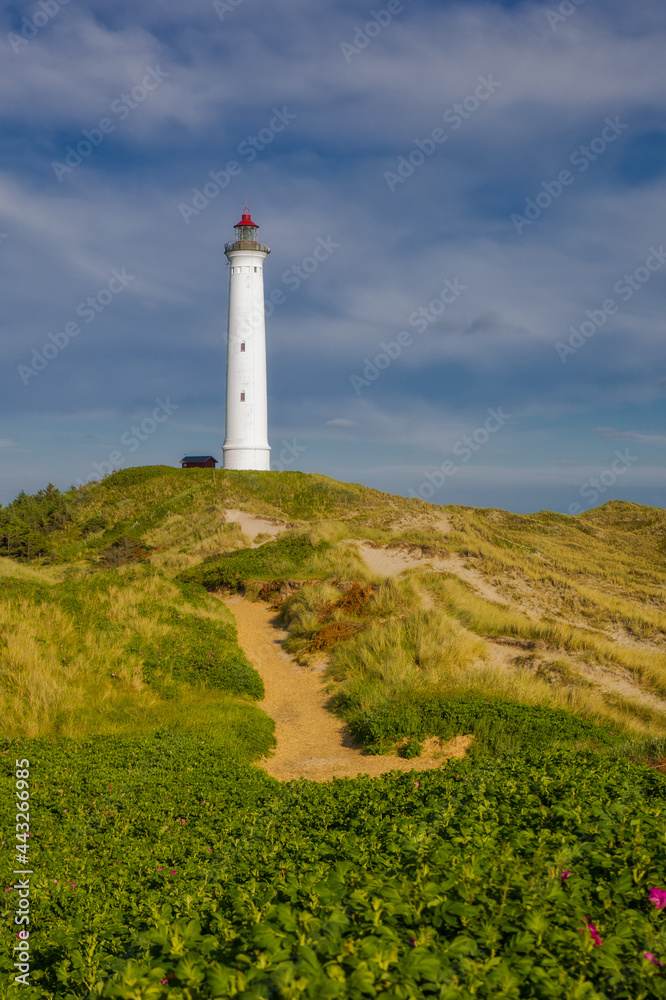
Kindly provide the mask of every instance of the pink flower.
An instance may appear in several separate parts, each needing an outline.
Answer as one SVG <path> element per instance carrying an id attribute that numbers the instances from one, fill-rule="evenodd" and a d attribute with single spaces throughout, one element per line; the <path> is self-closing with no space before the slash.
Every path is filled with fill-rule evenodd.
<path id="1" fill-rule="evenodd" d="M 643 954 L 646 959 L 651 962 L 655 964 L 663 967 L 664 963 L 658 960 L 652 953 L 648 952 L 644 952 Z"/>
<path id="2" fill-rule="evenodd" d="M 650 888 L 649 899 L 654 905 L 656 909 L 663 909 L 666 905 L 666 890 L 660 889 L 657 887 Z"/>
<path id="3" fill-rule="evenodd" d="M 563 871 L 560 876 L 562 883 L 564 884 L 566 880 L 572 873 L 571 871 Z"/>
<path id="4" fill-rule="evenodd" d="M 420 787 L 420 783 L 418 782 L 414 782 L 415 787 Z"/>
<path id="5" fill-rule="evenodd" d="M 175 870 L 171 870 L 171 874 L 175 874 L 176 872 Z"/>
<path id="6" fill-rule="evenodd" d="M 160 871 L 164 869 L 160 866 L 159 868 L 158 866 L 158 871 Z"/>
<path id="7" fill-rule="evenodd" d="M 594 924 L 590 923 L 587 917 L 584 917 L 587 929 L 588 929 L 592 938 L 594 946 L 600 946 L 602 943 L 599 933 Z"/>

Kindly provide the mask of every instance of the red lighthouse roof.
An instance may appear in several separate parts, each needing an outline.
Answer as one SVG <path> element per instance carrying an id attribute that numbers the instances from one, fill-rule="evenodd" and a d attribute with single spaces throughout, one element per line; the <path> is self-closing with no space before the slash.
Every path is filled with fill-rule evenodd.
<path id="1" fill-rule="evenodd" d="M 246 205 L 240 222 L 236 224 L 234 228 L 241 226 L 247 226 L 257 228 L 259 228 L 257 224 L 252 221 L 250 213 Z"/>

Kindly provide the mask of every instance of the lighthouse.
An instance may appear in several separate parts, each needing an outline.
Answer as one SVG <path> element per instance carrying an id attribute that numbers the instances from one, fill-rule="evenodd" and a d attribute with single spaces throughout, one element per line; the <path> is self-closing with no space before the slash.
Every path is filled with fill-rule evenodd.
<path id="1" fill-rule="evenodd" d="M 266 351 L 264 305 L 263 263 L 270 251 L 269 247 L 257 240 L 258 225 L 253 221 L 246 205 L 240 222 L 236 224 L 234 241 L 225 244 L 225 254 L 230 265 L 227 343 L 226 406 L 226 424 L 223 448 L 223 468 L 233 470 L 270 470 L 270 448 L 268 444 Z"/>

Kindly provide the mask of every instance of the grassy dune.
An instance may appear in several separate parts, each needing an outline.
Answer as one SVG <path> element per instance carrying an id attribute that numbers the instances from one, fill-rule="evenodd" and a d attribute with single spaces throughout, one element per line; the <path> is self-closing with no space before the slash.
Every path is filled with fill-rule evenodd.
<path id="1" fill-rule="evenodd" d="M 147 468 L 123 470 L 98 483 L 60 494 L 51 487 L 0 511 L 0 651 L 0 702 L 8 732 L 19 734 L 130 732 L 160 726 L 225 728 L 228 719 L 250 717 L 260 690 L 238 647 L 227 610 L 204 590 L 244 590 L 255 597 L 263 583 L 282 580 L 311 581 L 279 608 L 289 634 L 288 649 L 305 662 L 324 653 L 330 657 L 329 678 L 335 705 L 349 719 L 374 719 L 376 748 L 395 739 L 418 739 L 411 707 L 427 703 L 441 708 L 442 699 L 483 704 L 494 699 L 513 706 L 567 712 L 608 732 L 654 737 L 666 735 L 662 698 L 666 697 L 666 512 L 617 502 L 574 518 L 546 512 L 531 515 L 458 507 L 440 508 L 317 475 Z M 412 568 L 396 581 L 373 577 L 352 540 L 422 553 L 426 559 L 456 558 L 504 596 L 501 604 L 452 572 Z M 227 508 L 238 508 L 288 523 L 279 538 L 250 549 L 238 525 L 225 522 Z M 602 689 L 589 675 L 596 668 L 630 680 L 632 691 Z M 341 580 L 369 588 L 365 601 L 344 604 Z M 220 645 L 214 671 L 203 652 L 215 634 Z M 497 662 L 499 641 L 513 643 L 511 664 Z"/>
<path id="2" fill-rule="evenodd" d="M 251 704 L 264 692 L 261 680 L 237 646 L 234 620 L 225 607 L 203 591 L 190 594 L 147 564 L 129 564 L 108 570 L 68 572 L 62 565 L 39 569 L 1 559 L 0 596 L 0 711 L 5 735 L 62 735 L 81 738 L 94 733 L 135 733 L 165 727 L 174 731 L 216 731 L 222 738 L 227 731 L 249 724 L 272 732 L 272 723 Z"/>

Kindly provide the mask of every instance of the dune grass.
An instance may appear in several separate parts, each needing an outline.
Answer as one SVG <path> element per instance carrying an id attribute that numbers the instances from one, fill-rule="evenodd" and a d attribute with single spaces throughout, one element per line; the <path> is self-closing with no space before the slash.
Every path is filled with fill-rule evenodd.
<path id="1" fill-rule="evenodd" d="M 666 653 L 630 648 L 611 641 L 601 633 L 548 619 L 533 620 L 526 615 L 478 596 L 466 582 L 451 574 L 422 573 L 419 577 L 422 583 L 439 602 L 468 628 L 478 634 L 493 636 L 512 636 L 527 640 L 540 641 L 555 650 L 560 649 L 577 654 L 588 661 L 621 666 L 627 670 L 638 680 L 662 696 L 666 695 Z"/>
<path id="2" fill-rule="evenodd" d="M 299 533 L 294 532 L 285 534 L 256 548 L 247 548 L 232 552 L 225 552 L 205 559 L 179 576 L 181 580 L 203 585 L 207 590 L 237 591 L 245 589 L 247 584 L 255 580 L 268 581 L 282 578 L 304 580 L 312 580 L 339 577 L 344 579 L 364 577 L 369 573 L 355 546 L 341 542 L 334 544 L 319 538 L 317 532 Z"/>
<path id="3" fill-rule="evenodd" d="M 477 706 L 504 703 L 513 705 L 517 711 L 538 709 L 568 713 L 610 733 L 656 738 L 666 735 L 666 714 L 644 703 L 594 688 L 583 677 L 574 675 L 569 668 L 556 682 L 519 669 L 510 671 L 488 662 L 488 645 L 441 609 L 416 612 L 405 620 L 374 623 L 355 637 L 334 648 L 327 673 L 334 706 L 364 740 L 370 737 L 365 722 L 372 720 L 372 745 L 385 753 L 394 749 L 397 740 L 433 735 L 448 736 L 455 734 L 436 719 L 448 717 L 444 707 L 447 702 Z M 487 750 L 499 739 L 503 723 L 500 715 L 485 733 Z M 431 729 L 422 731 L 421 718 L 429 717 Z M 517 721 L 514 717 L 509 728 L 513 731 Z"/>
<path id="4" fill-rule="evenodd" d="M 453 674 L 488 655 L 485 644 L 459 625 L 456 620 L 442 611 L 419 609 L 401 620 L 374 621 L 357 637 L 337 647 L 333 653 L 328 675 L 347 696 L 352 692 L 364 709 L 377 700 L 390 701 L 407 691 L 425 696 L 447 688 Z"/>
<path id="5" fill-rule="evenodd" d="M 455 528 L 445 539 L 449 550 L 466 556 L 474 567 L 515 597 L 533 595 L 545 612 L 553 616 L 583 620 L 594 627 L 619 626 L 638 639 L 666 640 L 666 595 L 664 591 L 666 511 L 627 503 L 612 502 L 577 517 L 542 512 L 534 515 L 517 515 L 498 510 L 479 511 L 467 508 L 452 508 L 450 516 Z"/>
<path id="6" fill-rule="evenodd" d="M 445 607 L 421 608 L 420 588 L 431 575 L 413 572 L 401 579 L 383 581 L 363 604 L 348 608 L 340 605 L 346 598 L 330 581 L 305 586 L 282 604 L 277 617 L 289 634 L 284 647 L 305 664 L 320 655 L 317 637 L 331 629 L 331 624 L 359 626 L 356 634 L 332 643 L 326 675 L 334 707 L 369 747 L 385 753 L 405 743 L 414 753 L 424 735 L 450 735 L 444 703 L 448 701 L 460 705 L 512 704 L 512 717 L 506 721 L 501 713 L 482 724 L 486 751 L 500 742 L 527 738 L 527 730 L 520 736 L 519 713 L 524 710 L 534 725 L 533 711 L 540 708 L 575 716 L 606 733 L 656 737 L 666 734 L 666 715 L 644 703 L 597 690 L 568 661 L 553 659 L 541 676 L 527 670 L 509 670 L 489 662 L 490 645 Z M 494 634 L 501 634 L 507 623 L 498 614 L 507 610 L 498 606 Z M 481 719 L 478 712 L 468 717 L 462 709 L 455 718 L 467 717 L 470 725 Z M 419 719 L 428 717 L 431 731 L 424 733 Z"/>
<path id="7" fill-rule="evenodd" d="M 136 732 L 168 722 L 172 727 L 199 728 L 206 716 L 219 724 L 227 716 L 248 718 L 254 710 L 249 703 L 264 696 L 262 682 L 237 645 L 234 619 L 223 605 L 201 590 L 179 586 L 148 565 L 133 565 L 53 581 L 60 568 L 34 571 L 20 565 L 14 577 L 6 563 L 0 583 L 0 710 L 4 731 L 13 735 L 63 734 L 77 736 L 106 732 Z"/>

